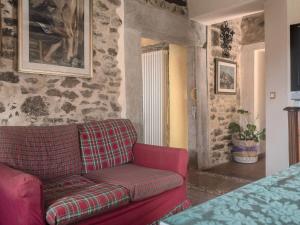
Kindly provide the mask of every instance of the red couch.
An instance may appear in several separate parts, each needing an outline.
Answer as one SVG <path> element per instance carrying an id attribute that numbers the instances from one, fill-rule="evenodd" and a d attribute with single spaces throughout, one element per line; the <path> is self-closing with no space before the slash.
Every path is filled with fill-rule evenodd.
<path id="1" fill-rule="evenodd" d="M 190 202 L 187 198 L 185 181 L 186 177 L 188 155 L 186 150 L 146 145 L 136 143 L 137 135 L 129 120 L 109 120 L 98 122 L 92 122 L 84 124 L 47 127 L 0 127 L 0 225 L 40 225 L 44 224 L 117 225 L 138 225 L 157 224 L 160 219 L 182 211 L 190 206 Z"/>

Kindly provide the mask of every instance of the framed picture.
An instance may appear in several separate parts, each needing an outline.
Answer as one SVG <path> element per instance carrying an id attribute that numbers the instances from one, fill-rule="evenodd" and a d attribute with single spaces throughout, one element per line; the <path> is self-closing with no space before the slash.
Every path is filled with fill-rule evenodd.
<path id="1" fill-rule="evenodd" d="M 18 0 L 19 7 L 18 11 L 19 25 L 19 56 L 18 67 L 20 72 L 42 74 L 69 76 L 78 76 L 88 78 L 92 76 L 92 0 L 70 0 L 66 1 L 60 0 Z"/>
<path id="2" fill-rule="evenodd" d="M 215 85 L 216 93 L 219 94 L 236 94 L 237 84 L 237 64 L 234 62 L 220 59 L 216 59 L 216 74 Z"/>
<path id="3" fill-rule="evenodd" d="M 2 39 L 3 33 L 2 18 L 3 20 L 2 15 L 2 11 L 3 5 L 1 3 L 2 3 L 1 0 L 0 0 L 0 56 L 2 56 L 3 50 Z"/>

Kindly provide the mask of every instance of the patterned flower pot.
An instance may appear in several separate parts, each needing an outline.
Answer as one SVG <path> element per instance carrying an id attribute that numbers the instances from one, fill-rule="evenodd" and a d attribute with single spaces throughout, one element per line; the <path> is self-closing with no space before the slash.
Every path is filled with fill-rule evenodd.
<path id="1" fill-rule="evenodd" d="M 258 143 L 254 141 L 248 141 L 240 140 L 236 138 L 233 138 L 233 142 L 232 151 L 233 160 L 239 163 L 249 164 L 254 163 L 255 163 L 258 161 L 259 143 Z"/>

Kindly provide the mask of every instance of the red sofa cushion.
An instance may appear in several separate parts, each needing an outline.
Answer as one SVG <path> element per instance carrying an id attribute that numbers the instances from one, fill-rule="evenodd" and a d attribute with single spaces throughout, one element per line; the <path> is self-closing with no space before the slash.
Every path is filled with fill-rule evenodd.
<path id="1" fill-rule="evenodd" d="M 87 174 L 85 176 L 90 179 L 96 182 L 105 182 L 116 185 L 120 185 L 128 189 L 130 193 L 130 197 L 132 201 L 138 201 L 154 196 L 183 185 L 184 181 L 180 175 L 173 172 L 143 167 L 132 164 L 127 164 L 118 167 L 105 169 L 98 171 L 94 171 Z"/>
<path id="2" fill-rule="evenodd" d="M 23 171 L 36 176 L 43 180 L 72 175 L 79 174 L 81 173 L 81 162 L 78 137 L 78 130 L 76 125 L 66 125 L 64 126 L 34 127 L 0 127 L 0 162 L 19 170 Z"/>
<path id="3" fill-rule="evenodd" d="M 62 179 L 55 182 L 48 181 L 45 185 L 44 190 L 44 194 L 46 201 L 46 220 L 49 225 L 63 225 L 73 223 L 117 208 L 128 204 L 130 199 L 128 190 L 122 187 L 104 183 L 97 184 L 81 176 L 73 176 L 71 177 Z"/>
<path id="4" fill-rule="evenodd" d="M 135 142 L 136 142 L 137 136 L 136 132 L 132 124 L 129 120 L 120 119 L 118 120 L 109 120 L 97 122 L 90 122 L 79 126 L 80 139 L 82 160 L 83 162 L 83 173 L 100 169 L 113 167 L 127 163 L 133 161 L 133 156 L 132 149 Z"/>

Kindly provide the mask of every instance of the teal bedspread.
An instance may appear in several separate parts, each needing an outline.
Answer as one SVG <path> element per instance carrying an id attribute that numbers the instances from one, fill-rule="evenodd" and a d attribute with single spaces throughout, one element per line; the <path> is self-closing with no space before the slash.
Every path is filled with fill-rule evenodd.
<path id="1" fill-rule="evenodd" d="M 300 166 L 299 164 L 288 169 L 273 176 L 268 177 L 243 187 L 232 192 L 195 207 L 189 209 L 181 213 L 169 218 L 162 222 L 162 224 L 173 225 L 300 225 Z"/>

